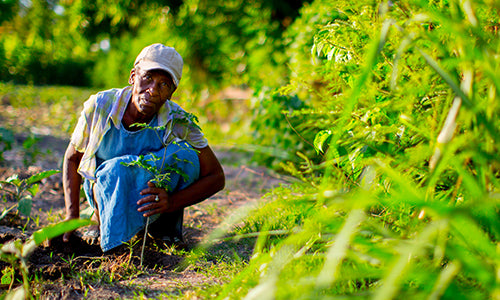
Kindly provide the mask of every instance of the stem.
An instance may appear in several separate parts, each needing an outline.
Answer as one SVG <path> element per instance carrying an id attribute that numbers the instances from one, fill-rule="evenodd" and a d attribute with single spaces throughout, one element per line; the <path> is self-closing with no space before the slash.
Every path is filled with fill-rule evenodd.
<path id="1" fill-rule="evenodd" d="M 31 292 L 28 275 L 28 270 L 25 260 L 24 262 L 24 258 L 21 258 L 20 269 L 22 275 L 23 281 L 23 287 L 25 291 L 26 295 L 26 299 L 33 299 L 33 294 L 32 296 Z"/>
<path id="2" fill-rule="evenodd" d="M 11 267 L 12 265 L 12 274 L 11 281 L 9 287 L 8 292 L 10 292 L 14 283 L 15 277 L 15 266 L 12 262 Z"/>
<path id="3" fill-rule="evenodd" d="M 143 264 L 143 258 L 145 246 L 148 230 L 149 222 L 150 218 L 148 216 L 147 219 L 145 230 L 143 241 L 143 243 L 141 253 L 140 264 L 140 268 L 142 268 Z"/>

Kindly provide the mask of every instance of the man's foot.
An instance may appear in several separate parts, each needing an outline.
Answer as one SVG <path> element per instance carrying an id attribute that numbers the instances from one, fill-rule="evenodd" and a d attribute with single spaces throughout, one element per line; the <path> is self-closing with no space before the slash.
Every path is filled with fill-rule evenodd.
<path id="1" fill-rule="evenodd" d="M 82 237 L 82 239 L 90 245 L 98 245 L 100 242 L 100 234 L 99 225 L 90 225 L 84 233 Z"/>
<path id="2" fill-rule="evenodd" d="M 94 213 L 92 215 L 91 220 L 97 223 L 98 224 L 88 226 L 84 233 L 83 234 L 82 239 L 90 245 L 99 245 L 100 243 L 100 225 L 99 211 L 96 209 L 94 209 Z"/>

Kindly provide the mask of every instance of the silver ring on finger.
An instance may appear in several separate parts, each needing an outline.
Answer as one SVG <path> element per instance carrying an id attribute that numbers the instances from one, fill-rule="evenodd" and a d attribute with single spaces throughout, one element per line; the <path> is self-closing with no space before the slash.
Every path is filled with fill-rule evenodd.
<path id="1" fill-rule="evenodd" d="M 159 202 L 160 199 L 159 199 L 158 195 L 156 195 L 154 200 L 156 201 L 154 202 Z"/>

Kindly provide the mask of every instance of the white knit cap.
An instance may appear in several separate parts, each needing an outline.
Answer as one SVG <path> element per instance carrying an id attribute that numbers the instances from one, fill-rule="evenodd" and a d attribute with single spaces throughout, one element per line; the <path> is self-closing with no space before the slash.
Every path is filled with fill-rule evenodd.
<path id="1" fill-rule="evenodd" d="M 182 76 L 183 60 L 181 56 L 174 48 L 166 46 L 160 43 L 156 43 L 151 45 L 144 48 L 137 57 L 134 63 L 134 66 L 139 66 L 140 69 L 148 71 L 155 69 L 159 69 L 163 70 L 167 72 L 171 75 L 174 85 L 177 87 Z"/>

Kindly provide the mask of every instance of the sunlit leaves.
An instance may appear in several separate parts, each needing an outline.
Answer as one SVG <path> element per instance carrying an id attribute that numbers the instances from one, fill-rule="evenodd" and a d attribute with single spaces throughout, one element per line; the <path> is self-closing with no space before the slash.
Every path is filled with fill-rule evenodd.
<path id="1" fill-rule="evenodd" d="M 322 153 L 324 153 L 325 152 L 324 147 L 328 138 L 331 137 L 332 133 L 331 130 L 322 130 L 316 134 L 314 141 L 314 146 L 317 152 Z"/>
<path id="2" fill-rule="evenodd" d="M 66 232 L 74 230 L 80 227 L 89 225 L 93 224 L 93 221 L 84 219 L 75 219 L 66 221 L 53 225 L 48 226 L 33 233 L 32 238 L 33 242 L 37 245 L 39 245 L 45 241 L 52 239 Z"/>
<path id="3" fill-rule="evenodd" d="M 455 297 L 490 298 L 498 293 L 499 184 L 498 149 L 498 80 L 493 76 L 499 49 L 497 31 L 488 26 L 498 21 L 497 8 L 490 3 L 466 1 L 429 2 L 425 1 L 392 1 L 379 6 L 369 1 L 355 3 L 338 1 L 334 5 L 317 0 L 310 8 L 345 12 L 346 19 L 324 21 L 323 25 L 306 32 L 315 37 L 311 55 L 316 57 L 313 66 L 304 58 L 302 68 L 281 91 L 297 95 L 308 107 L 293 114 L 310 116 L 297 131 L 298 136 L 307 130 L 315 131 L 312 145 L 322 159 L 318 165 L 306 163 L 314 160 L 312 156 L 297 163 L 285 162 L 285 169 L 304 183 L 293 186 L 294 193 L 281 191 L 263 210 L 272 211 L 281 202 L 304 209 L 309 214 L 297 221 L 293 231 L 266 248 L 264 237 L 259 241 L 252 267 L 264 269 L 259 285 L 248 294 L 269 291 L 278 298 L 326 298 L 338 296 L 373 297 L 378 299 Z M 334 59 L 350 46 L 351 59 Z M 273 225 L 287 217 L 268 213 Z M 260 229 L 272 223 L 263 214 Z M 309 11 L 297 25 L 313 15 Z M 268 269 L 269 264 L 278 264 L 279 268 Z M 433 149 L 439 149 L 439 156 L 433 154 Z"/>
<path id="4" fill-rule="evenodd" d="M 19 239 L 14 240 L 1 245 L 0 252 L 0 259 L 12 265 L 12 271 L 15 269 L 21 273 L 23 285 L 7 294 L 5 299 L 25 299 L 27 294 L 31 300 L 32 296 L 30 289 L 30 280 L 28 275 L 29 271 L 28 266 L 28 260 L 37 247 L 46 241 L 61 235 L 66 232 L 71 231 L 83 226 L 89 225 L 94 222 L 90 220 L 73 219 L 43 228 L 33 233 L 29 239 L 23 242 Z M 7 279 L 8 273 L 4 273 L 2 277 L 2 283 Z"/>
<path id="5" fill-rule="evenodd" d="M 0 219 L 4 217 L 12 209 L 17 206 L 18 212 L 25 216 L 30 216 L 32 206 L 32 202 L 39 189 L 38 182 L 60 172 L 59 170 L 47 170 L 35 174 L 25 179 L 20 179 L 17 174 L 12 175 L 4 181 L 0 181 L 0 193 L 11 195 L 17 203 L 9 208 L 5 208 L 0 216 Z"/>

